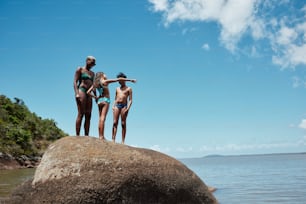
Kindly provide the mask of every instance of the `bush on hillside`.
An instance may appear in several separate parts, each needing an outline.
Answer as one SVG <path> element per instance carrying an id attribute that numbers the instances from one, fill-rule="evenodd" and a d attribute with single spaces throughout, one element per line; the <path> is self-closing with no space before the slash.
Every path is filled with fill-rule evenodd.
<path id="1" fill-rule="evenodd" d="M 26 155 L 29 156 L 38 156 L 43 154 L 48 145 L 54 141 L 67 135 L 60 129 L 56 126 L 56 122 L 52 119 L 43 119 L 30 111 L 21 99 L 15 98 L 15 102 L 13 102 L 8 98 L 3 95 L 0 95 L 0 152 L 10 154 L 14 156 Z"/>

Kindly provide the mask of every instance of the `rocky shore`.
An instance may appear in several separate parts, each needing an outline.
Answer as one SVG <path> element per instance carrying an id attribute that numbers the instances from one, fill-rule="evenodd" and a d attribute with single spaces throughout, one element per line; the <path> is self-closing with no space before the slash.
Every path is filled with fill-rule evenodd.
<path id="1" fill-rule="evenodd" d="M 24 168 L 33 168 L 37 167 L 40 162 L 41 158 L 42 157 L 34 156 L 28 156 L 24 155 L 17 157 L 13 157 L 12 155 L 5 153 L 0 152 L 0 170 L 6 170 Z"/>

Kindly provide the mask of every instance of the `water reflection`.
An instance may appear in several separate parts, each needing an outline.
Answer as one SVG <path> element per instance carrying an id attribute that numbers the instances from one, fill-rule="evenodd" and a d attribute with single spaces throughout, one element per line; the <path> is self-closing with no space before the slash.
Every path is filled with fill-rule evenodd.
<path id="1" fill-rule="evenodd" d="M 33 178 L 35 172 L 35 168 L 26 168 L 28 169 L 24 169 L 4 170 L 0 170 L 0 198 L 9 196 L 9 195 L 12 191 L 15 188 L 20 184 L 26 180 L 29 179 Z"/>

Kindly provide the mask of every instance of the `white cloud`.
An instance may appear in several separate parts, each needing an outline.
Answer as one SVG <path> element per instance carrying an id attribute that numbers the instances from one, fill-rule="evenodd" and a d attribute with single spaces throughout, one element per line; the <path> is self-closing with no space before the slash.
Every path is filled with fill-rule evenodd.
<path id="1" fill-rule="evenodd" d="M 184 28 L 182 31 L 182 35 L 187 35 L 185 34 L 193 32 L 197 30 L 197 28 L 193 27 L 194 28 L 191 28 L 187 29 L 189 28 Z"/>
<path id="2" fill-rule="evenodd" d="M 176 0 L 172 1 L 168 0 L 148 0 L 152 3 L 154 11 L 163 12 L 164 16 L 164 22 L 166 26 L 176 21 L 202 21 L 206 22 L 213 21 L 221 25 L 221 29 L 220 40 L 228 50 L 234 52 L 236 48 L 237 43 L 245 32 L 249 29 L 252 31 L 252 35 L 256 38 L 261 38 L 263 35 L 263 22 L 254 18 L 254 10 L 259 0 L 213 0 L 215 1 L 207 0 Z"/>
<path id="3" fill-rule="evenodd" d="M 151 149 L 155 151 L 161 152 L 167 154 L 172 150 L 168 147 L 163 148 L 159 145 L 154 145 L 149 148 L 150 149 Z"/>
<path id="4" fill-rule="evenodd" d="M 289 45 L 297 38 L 297 34 L 295 30 L 291 28 L 286 27 L 288 26 L 285 26 L 281 27 L 281 28 L 277 34 L 276 40 L 278 44 L 283 45 Z"/>
<path id="5" fill-rule="evenodd" d="M 168 6 L 168 0 L 150 0 L 148 1 L 154 5 L 153 9 L 154 7 L 154 11 L 163 11 L 167 10 Z"/>
<path id="6" fill-rule="evenodd" d="M 252 35 L 253 38 L 257 40 L 258 39 L 264 38 L 265 36 L 265 22 L 261 19 L 256 19 L 255 21 L 255 18 L 251 24 L 250 24 Z"/>
<path id="7" fill-rule="evenodd" d="M 306 64 L 306 43 L 300 46 L 292 45 L 291 48 L 291 52 L 289 53 L 290 55 L 291 64 L 294 66 L 298 65 L 299 64 Z"/>
<path id="8" fill-rule="evenodd" d="M 220 39 L 227 49 L 233 52 L 236 50 L 236 45 L 245 32 L 249 29 L 252 30 L 256 27 L 256 31 L 252 32 L 258 37 L 261 36 L 260 23 L 256 23 L 253 13 L 256 1 L 250 0 L 230 0 L 226 2 L 221 10 L 221 14 L 218 20 L 222 27 Z"/>
<path id="9" fill-rule="evenodd" d="M 279 148 L 288 148 L 305 146 L 306 144 L 306 136 L 297 141 L 289 142 L 272 143 L 254 144 L 229 144 L 213 146 L 209 146 L 205 145 L 201 147 L 199 151 L 203 153 L 208 153 L 210 154 L 214 152 L 217 153 L 225 153 L 229 154 L 237 152 L 252 152 L 260 150 L 260 151 L 265 152 L 264 150 L 267 150 Z M 302 128 L 306 128 L 306 119 L 305 121 L 305 127 Z"/>
<path id="10" fill-rule="evenodd" d="M 130 146 L 138 148 L 140 146 L 136 144 L 131 144 Z"/>
<path id="11" fill-rule="evenodd" d="M 255 42 L 261 39 L 268 40 L 270 43 L 272 52 L 272 62 L 282 68 L 293 68 L 299 65 L 306 65 L 306 59 L 305 55 L 306 51 L 306 5 L 302 8 L 291 9 L 284 15 L 273 15 L 273 9 L 278 9 L 279 6 L 285 9 L 290 6 L 292 2 L 288 0 L 277 1 L 261 0 L 172 0 L 148 0 L 152 4 L 154 12 L 161 12 L 165 26 L 175 22 L 200 21 L 205 22 L 214 22 L 220 25 L 220 32 L 219 39 L 222 45 L 231 52 L 234 53 L 242 49 L 237 46 L 243 37 L 249 35 Z M 254 52 L 247 56 L 256 56 Z M 298 12 L 303 15 L 297 15 Z M 261 51 L 256 50 L 257 53 Z"/>
<path id="12" fill-rule="evenodd" d="M 159 145 L 154 145 L 149 148 L 155 151 L 159 151 L 160 153 L 161 149 Z"/>
<path id="13" fill-rule="evenodd" d="M 192 152 L 193 150 L 193 148 L 192 147 L 182 148 L 184 147 L 180 147 L 176 148 L 176 151 L 182 153 Z"/>
<path id="14" fill-rule="evenodd" d="M 214 149 L 215 151 L 215 149 L 209 146 L 205 145 L 204 145 L 200 148 L 200 152 L 212 152 Z"/>
<path id="15" fill-rule="evenodd" d="M 276 55 L 272 56 L 272 60 L 274 64 L 280 65 L 282 68 L 286 68 L 290 67 L 293 68 L 297 66 L 302 64 L 306 65 L 306 59 L 305 55 L 306 51 L 306 42 L 304 45 L 298 46 L 294 44 L 290 44 L 286 46 L 285 47 L 280 55 Z"/>
<path id="16" fill-rule="evenodd" d="M 306 129 L 306 119 L 302 119 L 301 123 L 299 125 L 300 128 L 305 129 Z"/>
<path id="17" fill-rule="evenodd" d="M 279 142 L 252 144 L 238 144 L 232 143 L 221 145 L 205 145 L 196 148 L 192 146 L 184 146 L 172 147 L 172 150 L 168 147 L 164 147 L 160 145 L 153 145 L 150 149 L 170 155 L 175 155 L 180 157 L 184 157 L 194 155 L 194 156 L 214 154 L 237 154 L 260 153 L 264 153 L 275 152 L 284 151 L 282 152 L 288 151 L 288 149 L 302 149 L 306 147 L 306 135 L 294 141 L 287 141 Z M 303 124 L 302 128 L 306 129 L 306 119 L 304 119 L 301 124 Z M 292 125 L 295 127 L 297 126 Z"/>
<path id="18" fill-rule="evenodd" d="M 292 84 L 293 88 L 297 88 L 300 87 L 301 83 L 301 81 L 299 77 L 296 76 L 292 77 L 293 85 Z"/>
<path id="19" fill-rule="evenodd" d="M 202 45 L 202 49 L 206 50 L 207 51 L 211 50 L 210 49 L 210 48 L 209 44 L 206 43 Z"/>
<path id="20" fill-rule="evenodd" d="M 296 76 L 294 76 L 290 79 L 292 79 L 292 87 L 295 88 L 299 88 L 301 86 L 306 87 L 306 83 L 305 79 L 301 79 L 303 78 Z"/>

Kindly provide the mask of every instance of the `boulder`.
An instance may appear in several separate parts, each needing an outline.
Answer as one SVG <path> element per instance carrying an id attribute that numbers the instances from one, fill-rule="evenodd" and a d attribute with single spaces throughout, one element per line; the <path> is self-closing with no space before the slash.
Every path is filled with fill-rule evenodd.
<path id="1" fill-rule="evenodd" d="M 50 203 L 63 203 L 67 204 L 86 203 L 143 203 L 147 204 L 154 203 L 204 203 L 211 204 L 218 203 L 207 187 L 200 178 L 183 164 L 177 160 L 164 154 L 152 150 L 132 147 L 125 145 L 100 140 L 93 137 L 83 137 L 69 136 L 59 140 L 49 146 L 35 172 L 34 179 L 24 183 L 15 189 L 11 196 L 10 203 L 27 203 L 31 204 Z"/>

